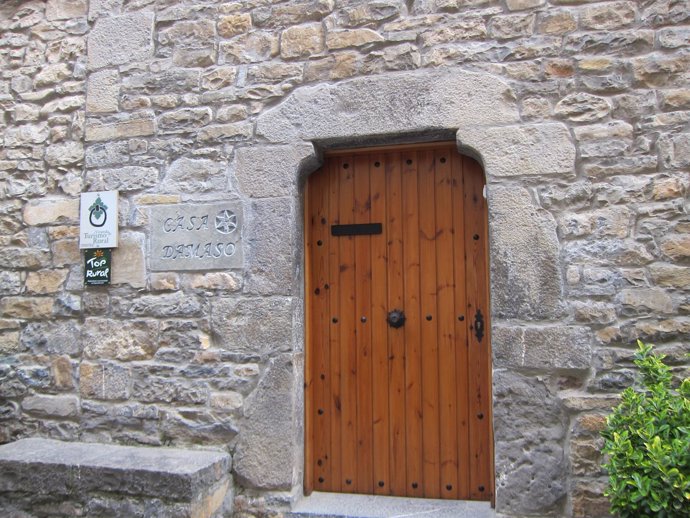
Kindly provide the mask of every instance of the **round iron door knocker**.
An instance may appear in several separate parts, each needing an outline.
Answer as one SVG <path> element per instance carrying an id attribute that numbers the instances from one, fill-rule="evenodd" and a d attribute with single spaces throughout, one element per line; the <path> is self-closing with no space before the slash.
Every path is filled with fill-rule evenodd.
<path id="1" fill-rule="evenodd" d="M 403 326 L 405 322 L 406 318 L 402 310 L 394 310 L 389 312 L 387 319 L 389 326 L 393 328 L 399 328 Z"/>
<path id="2" fill-rule="evenodd" d="M 107 220 L 107 210 L 108 208 L 98 195 L 96 200 L 89 208 L 89 223 L 94 227 L 98 228 L 104 226 Z"/>

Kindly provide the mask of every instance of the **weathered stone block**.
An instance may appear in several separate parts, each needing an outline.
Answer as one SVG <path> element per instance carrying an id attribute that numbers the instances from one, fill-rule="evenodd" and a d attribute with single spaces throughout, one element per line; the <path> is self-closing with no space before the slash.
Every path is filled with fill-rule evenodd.
<path id="1" fill-rule="evenodd" d="M 151 167 L 129 166 L 120 166 L 122 167 L 104 169 L 90 170 L 86 173 L 85 182 L 85 187 L 91 190 L 107 190 L 128 191 L 141 190 L 157 185 L 159 173 L 158 169 Z"/>
<path id="2" fill-rule="evenodd" d="M 299 173 L 311 169 L 315 169 L 318 164 L 313 145 L 309 144 L 302 144 L 293 146 L 280 146 L 262 147 L 250 146 L 237 149 L 232 167 L 238 180 L 241 191 L 249 196 L 258 198 L 267 197 L 292 196 L 296 191 L 296 184 Z"/>
<path id="3" fill-rule="evenodd" d="M 87 85 L 86 108 L 87 113 L 105 113 L 118 111 L 119 105 L 120 79 L 119 73 L 115 70 L 103 70 L 91 73 L 89 76 Z"/>
<path id="4" fill-rule="evenodd" d="M 481 152 L 487 177 L 517 176 L 573 175 L 576 153 L 567 128 L 560 124 L 547 123 L 545 124 L 495 127 L 465 126 L 458 131 L 458 138 L 463 145 Z M 534 153 L 535 148 L 541 149 L 539 153 Z"/>
<path id="5" fill-rule="evenodd" d="M 112 304 L 114 313 L 126 317 L 142 316 L 159 317 L 187 317 L 200 316 L 204 311 L 204 307 L 203 300 L 196 296 L 189 295 L 179 291 L 171 294 L 153 295 L 148 295 L 137 298 L 126 298 L 113 300 Z"/>
<path id="6" fill-rule="evenodd" d="M 63 81 L 71 76 L 71 71 L 67 64 L 63 63 L 57 63 L 59 64 L 48 65 L 42 68 L 42 70 L 34 77 L 34 87 L 37 88 L 48 86 L 52 86 Z"/>
<path id="7" fill-rule="evenodd" d="M 196 193 L 211 191 L 218 192 L 223 192 L 227 189 L 228 180 L 222 164 L 211 160 L 181 158 L 171 163 L 164 175 L 164 178 L 160 186 L 161 191 L 166 192 L 173 192 Z"/>
<path id="8" fill-rule="evenodd" d="M 671 297 L 665 290 L 658 288 L 643 289 L 641 288 L 625 289 L 620 292 L 619 300 L 623 307 L 628 312 L 637 313 L 651 311 L 661 313 L 672 313 L 674 309 L 673 301 Z"/>
<path id="9" fill-rule="evenodd" d="M 195 48 L 202 47 L 213 43 L 216 33 L 214 20 L 185 20 L 173 23 L 171 27 L 160 31 L 158 35 L 159 42 L 164 45 L 172 44 L 179 46 Z"/>
<path id="10" fill-rule="evenodd" d="M 158 119 L 158 127 L 161 133 L 180 133 L 187 132 L 206 125 L 211 121 L 212 115 L 210 108 L 183 108 L 183 109 L 163 114 Z"/>
<path id="11" fill-rule="evenodd" d="M 47 20 L 51 21 L 60 20 L 67 20 L 84 16 L 87 14 L 87 0 L 49 0 L 46 6 L 46 10 L 45 15 Z"/>
<path id="12" fill-rule="evenodd" d="M 83 325 L 81 339 L 84 346 L 84 357 L 91 359 L 116 359 L 124 361 L 143 360 L 152 358 L 158 347 L 158 322 L 151 320 L 136 320 L 118 321 L 104 318 L 88 317 Z"/>
<path id="13" fill-rule="evenodd" d="M 27 412 L 45 417 L 54 418 L 77 417 L 79 414 L 79 401 L 78 397 L 70 395 L 58 396 L 42 395 L 28 396 L 22 400 L 22 409 Z"/>
<path id="14" fill-rule="evenodd" d="M 64 269 L 58 269 L 56 270 L 43 270 L 35 272 L 29 272 L 26 281 L 26 289 L 28 293 L 44 294 L 57 292 L 63 284 L 67 277 L 68 270 Z"/>
<path id="15" fill-rule="evenodd" d="M 564 441 L 566 433 L 567 422 L 557 397 L 551 394 L 545 382 L 534 376 L 527 376 L 502 370 L 494 371 L 494 424 L 496 447 L 496 506 L 502 513 L 520 515 L 551 512 L 558 514 L 566 494 Z"/>
<path id="16" fill-rule="evenodd" d="M 690 268 L 683 266 L 678 266 L 669 264 L 655 263 L 649 266 L 650 273 L 655 283 L 662 286 L 671 287 L 681 289 L 687 289 L 690 285 Z"/>
<path id="17" fill-rule="evenodd" d="M 235 38 L 229 42 L 222 42 L 219 47 L 220 53 L 229 64 L 241 64 L 259 62 L 264 61 L 279 54 L 279 40 L 277 36 L 270 32 L 256 31 Z"/>
<path id="18" fill-rule="evenodd" d="M 240 437 L 235 454 L 235 472 L 243 485 L 263 489 L 289 489 L 292 485 L 294 459 L 297 454 L 295 440 L 295 421 L 293 416 L 294 386 L 294 368 L 290 356 L 286 354 L 272 360 L 257 389 L 245 400 L 244 417 L 242 424 L 243 433 Z M 281 434 L 276 434 L 274 430 L 281 430 Z"/>
<path id="19" fill-rule="evenodd" d="M 79 369 L 79 390 L 82 398 L 90 398 L 104 400 L 111 400 L 128 399 L 130 392 L 130 369 L 111 363 L 93 363 L 81 362 Z"/>
<path id="20" fill-rule="evenodd" d="M 58 390 L 71 390 L 75 388 L 75 379 L 73 366 L 68 356 L 59 356 L 54 358 L 51 364 L 51 372 L 53 380 L 53 383 Z"/>
<path id="21" fill-rule="evenodd" d="M 70 321 L 57 321 L 51 322 L 37 322 L 29 323 L 22 331 L 21 341 L 23 346 L 36 355 L 64 355 L 75 356 L 81 353 L 82 350 L 80 336 L 81 336 L 81 327 L 77 323 Z"/>
<path id="22" fill-rule="evenodd" d="M 237 71 L 235 67 L 224 67 L 217 67 L 201 75 L 201 88 L 208 90 L 218 90 L 222 88 L 228 87 L 233 85 L 237 75 Z M 217 121 L 221 119 L 217 117 Z"/>
<path id="23" fill-rule="evenodd" d="M 585 29 L 604 30 L 615 30 L 629 25 L 635 21 L 636 12 L 634 2 L 623 1 L 621 2 L 609 2 L 601 5 L 585 7 L 582 11 L 580 18 L 581 27 Z"/>
<path id="24" fill-rule="evenodd" d="M 62 167 L 79 165 L 84 160 L 84 149 L 82 143 L 73 141 L 60 144 L 55 144 L 47 147 L 46 149 L 45 160 L 48 165 L 55 167 Z"/>
<path id="25" fill-rule="evenodd" d="M 20 272 L 12 272 L 2 270 L 4 271 L 0 271 L 0 295 L 19 295 L 22 288 L 22 278 Z"/>
<path id="26" fill-rule="evenodd" d="M 90 69 L 96 69 L 114 65 L 120 65 L 145 60 L 153 56 L 154 47 L 153 42 L 153 34 L 154 14 L 150 12 L 134 12 L 122 15 L 99 18 L 89 34 L 88 41 L 88 64 Z"/>
<path id="27" fill-rule="evenodd" d="M 520 37 L 530 36 L 534 31 L 536 16 L 531 14 L 521 14 L 499 15 L 492 17 L 490 27 L 490 35 L 498 40 L 509 39 Z"/>
<path id="28" fill-rule="evenodd" d="M 321 24 L 309 24 L 305 25 L 291 27 L 282 32 L 280 42 L 280 56 L 286 59 L 295 58 L 305 58 L 323 52 L 325 48 L 324 43 L 324 31 Z"/>
<path id="29" fill-rule="evenodd" d="M 512 92 L 505 83 L 489 75 L 447 69 L 416 71 L 354 79 L 337 85 L 323 85 L 299 88 L 279 106 L 262 114 L 257 121 L 257 133 L 273 142 L 288 142 L 344 138 L 353 139 L 364 137 L 405 133 L 412 126 L 429 130 L 447 129 L 476 124 L 509 123 L 517 120 L 518 115 Z M 547 128 L 556 134 L 557 144 L 562 144 L 558 128 Z M 381 99 L 396 99 L 395 103 L 382 102 Z"/>
<path id="30" fill-rule="evenodd" d="M 591 334 L 585 327 L 565 326 L 531 327 L 516 327 L 501 325 L 494 325 L 492 332 L 492 345 L 495 367 L 541 369 L 576 369 L 585 370 L 589 368 L 591 363 Z"/>
<path id="31" fill-rule="evenodd" d="M 98 121 L 91 119 L 87 120 L 85 128 L 85 141 L 100 141 L 111 140 L 122 138 L 153 135 L 155 132 L 155 119 L 153 114 L 148 112 L 144 112 L 135 114 L 119 116 L 115 120 L 109 121 Z"/>
<path id="32" fill-rule="evenodd" d="M 661 244 L 661 249 L 666 256 L 675 261 L 685 261 L 690 259 L 690 234 L 680 234 L 676 235 L 671 235 L 665 238 Z"/>
<path id="33" fill-rule="evenodd" d="M 242 122 L 236 123 L 218 125 L 206 126 L 198 132 L 197 138 L 201 141 L 215 141 L 220 139 L 241 140 L 251 137 L 253 132 L 253 124 L 249 123 Z"/>
<path id="34" fill-rule="evenodd" d="M 611 107 L 606 99 L 586 93 L 576 93 L 567 96 L 557 103 L 554 110 L 556 114 L 576 122 L 588 122 L 601 119 L 607 116 L 611 112 Z"/>
<path id="35" fill-rule="evenodd" d="M 43 319 L 51 317 L 53 313 L 54 301 L 51 297 L 30 297 L 8 296 L 0 299 L 0 313 L 4 317 L 28 319 Z"/>
<path id="36" fill-rule="evenodd" d="M 337 30 L 329 31 L 326 35 L 326 46 L 331 50 L 335 50 L 350 47 L 358 47 L 372 43 L 384 41 L 384 38 L 378 33 L 370 29 L 362 28 L 363 29 L 343 30 Z"/>
<path id="37" fill-rule="evenodd" d="M 272 352 L 290 350 L 292 346 L 292 299 L 283 297 L 272 297 L 268 298 L 225 298 L 214 301 L 212 311 L 213 341 L 219 347 L 228 351 L 250 355 L 263 355 Z"/>
<path id="38" fill-rule="evenodd" d="M 528 190 L 511 187 L 490 186 L 489 195 L 491 241 L 492 283 L 496 288 L 492 289 L 492 304 L 495 315 L 500 317 L 525 319 L 554 317 L 562 313 L 562 283 L 559 256 L 560 251 L 556 233 L 556 223 L 550 214 L 534 206 Z"/>
<path id="39" fill-rule="evenodd" d="M 146 287 L 146 275 L 144 249 L 145 247 L 145 237 L 143 233 L 128 232 L 124 232 L 119 236 L 118 247 L 113 251 L 112 258 L 113 264 L 116 265 L 113 269 L 111 281 L 113 285 L 120 284 L 127 284 L 135 288 Z"/>
<path id="40" fill-rule="evenodd" d="M 231 38 L 241 34 L 249 32 L 252 27 L 252 22 L 251 15 L 247 13 L 239 13 L 241 14 L 236 14 L 220 17 L 218 21 L 218 33 L 221 38 Z"/>

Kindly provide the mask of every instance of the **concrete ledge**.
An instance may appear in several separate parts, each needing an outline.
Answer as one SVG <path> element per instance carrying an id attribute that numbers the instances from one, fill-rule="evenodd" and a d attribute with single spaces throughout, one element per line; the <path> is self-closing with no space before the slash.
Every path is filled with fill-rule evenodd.
<path id="1" fill-rule="evenodd" d="M 131 447 L 91 443 L 73 443 L 38 438 L 21 440 L 0 446 L 0 495 L 5 502 L 10 502 L 26 510 L 25 495 L 51 495 L 61 502 L 69 501 L 78 507 L 88 508 L 92 496 L 98 494 L 102 505 L 103 494 L 127 499 L 134 506 L 137 500 L 155 501 L 162 509 L 172 502 L 181 516 L 208 517 L 220 509 L 231 486 L 229 479 L 231 460 L 229 455 L 217 452 L 146 447 Z"/>

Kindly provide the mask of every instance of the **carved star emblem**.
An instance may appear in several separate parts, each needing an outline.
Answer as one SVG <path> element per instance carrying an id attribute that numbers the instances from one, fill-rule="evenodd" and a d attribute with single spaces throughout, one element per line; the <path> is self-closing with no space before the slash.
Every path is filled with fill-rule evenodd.
<path id="1" fill-rule="evenodd" d="M 220 232 L 224 234 L 229 234 L 236 230 L 237 226 L 237 217 L 232 211 L 228 210 L 221 210 L 217 215 L 215 219 L 215 228 Z"/>

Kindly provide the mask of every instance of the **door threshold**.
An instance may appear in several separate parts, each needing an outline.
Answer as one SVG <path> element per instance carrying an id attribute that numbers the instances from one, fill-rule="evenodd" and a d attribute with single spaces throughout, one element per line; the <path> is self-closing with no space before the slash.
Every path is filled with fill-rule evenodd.
<path id="1" fill-rule="evenodd" d="M 410 518 L 414 517 L 431 518 L 494 518 L 498 516 L 489 502 L 427 499 L 371 495 L 313 492 L 310 496 L 304 497 L 294 505 L 292 511 L 286 514 L 286 518 Z"/>

